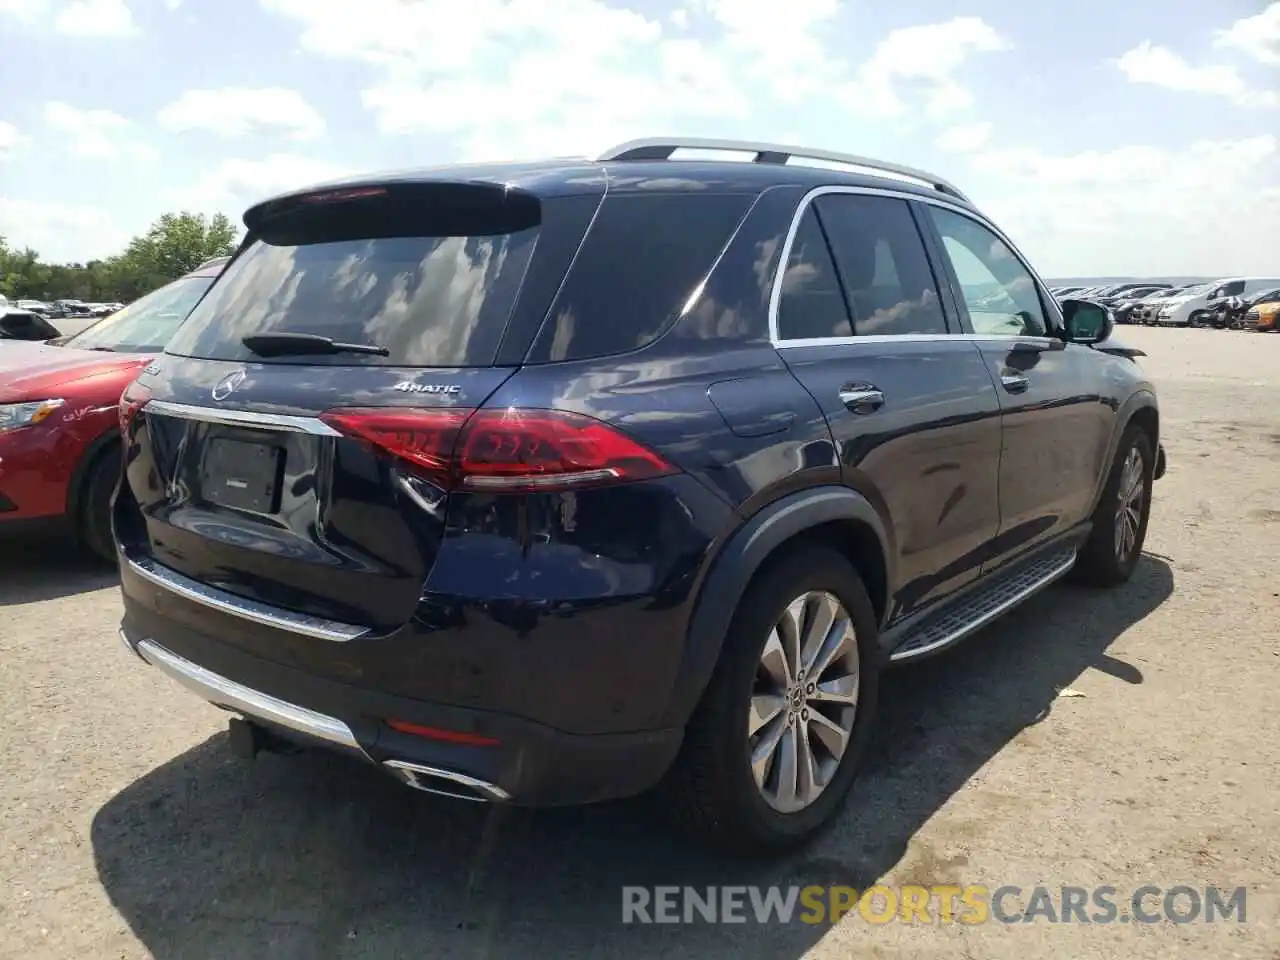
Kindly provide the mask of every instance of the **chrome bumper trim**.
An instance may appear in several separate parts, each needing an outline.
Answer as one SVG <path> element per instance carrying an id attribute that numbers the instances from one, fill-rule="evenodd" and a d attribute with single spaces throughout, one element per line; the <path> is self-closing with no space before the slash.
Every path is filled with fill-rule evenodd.
<path id="1" fill-rule="evenodd" d="M 166 401 L 154 400 L 146 404 L 145 409 L 148 415 L 154 414 L 223 425 L 308 434 L 319 436 L 342 436 L 338 431 L 316 418 L 311 417 L 205 407 Z"/>
<path id="2" fill-rule="evenodd" d="M 126 636 L 125 641 L 147 662 L 212 704 L 238 712 L 249 718 L 265 721 L 343 747 L 363 752 L 351 729 L 340 720 L 279 699 L 238 683 L 178 656 L 148 639 L 143 639 L 132 645 Z"/>
<path id="3" fill-rule="evenodd" d="M 130 558 L 126 554 L 123 558 L 130 571 L 151 583 L 192 601 L 230 615 L 266 626 L 329 641 L 344 642 L 355 639 L 370 632 L 370 628 L 305 615 L 233 595 L 186 577 L 148 558 Z"/>

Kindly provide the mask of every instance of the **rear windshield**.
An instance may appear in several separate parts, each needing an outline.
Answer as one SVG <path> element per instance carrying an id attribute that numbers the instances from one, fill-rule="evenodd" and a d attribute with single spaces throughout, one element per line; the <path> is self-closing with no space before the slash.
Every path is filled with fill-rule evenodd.
<path id="1" fill-rule="evenodd" d="M 449 223 L 449 235 L 406 237 L 402 221 L 385 236 L 350 236 L 351 230 L 333 231 L 330 219 L 314 241 L 305 228 L 263 233 L 231 264 L 166 349 L 172 354 L 209 359 L 300 364 L 423 366 L 478 366 L 492 363 L 515 302 L 538 234 L 537 225 L 502 233 L 479 223 L 473 233 L 457 233 L 457 219 Z M 300 333 L 386 348 L 387 356 L 347 353 L 328 355 L 306 354 L 260 357 L 241 343 L 245 336 L 267 333 Z M 420 232 L 430 233 L 429 222 Z"/>

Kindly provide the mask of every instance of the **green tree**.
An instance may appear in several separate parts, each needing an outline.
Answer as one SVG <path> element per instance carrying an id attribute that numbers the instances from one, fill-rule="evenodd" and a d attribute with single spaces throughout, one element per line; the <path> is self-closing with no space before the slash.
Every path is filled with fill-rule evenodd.
<path id="1" fill-rule="evenodd" d="M 232 221 L 222 213 L 209 217 L 184 211 L 165 214 L 153 223 L 146 233 L 133 239 L 120 255 L 85 263 L 49 264 L 41 261 L 37 252 L 31 249 L 15 250 L 0 235 L 0 293 L 12 300 L 31 298 L 40 300 L 79 299 L 94 302 L 130 301 L 180 277 L 211 258 L 233 253 L 237 242 L 237 230 Z"/>
<path id="2" fill-rule="evenodd" d="M 213 257 L 228 255 L 234 251 L 236 240 L 236 228 L 229 218 L 219 213 L 208 219 L 203 215 L 184 212 L 163 214 L 145 234 L 132 240 L 121 257 L 120 280 L 134 288 L 134 296 L 178 278 Z"/>

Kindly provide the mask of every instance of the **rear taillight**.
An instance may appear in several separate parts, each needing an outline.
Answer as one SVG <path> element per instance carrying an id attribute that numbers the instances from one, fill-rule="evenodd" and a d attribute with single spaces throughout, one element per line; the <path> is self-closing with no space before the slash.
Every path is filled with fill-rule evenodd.
<path id="1" fill-rule="evenodd" d="M 363 439 L 420 469 L 442 488 L 502 492 L 545 491 L 651 478 L 676 472 L 674 467 L 657 454 L 604 423 L 583 415 L 560 411 L 518 409 L 484 410 L 377 409 L 333 409 L 320 418 L 344 435 Z"/>
<path id="2" fill-rule="evenodd" d="M 122 433 L 126 432 L 133 419 L 151 398 L 153 391 L 135 381 L 129 384 L 121 395 L 118 407 L 119 424 Z"/>

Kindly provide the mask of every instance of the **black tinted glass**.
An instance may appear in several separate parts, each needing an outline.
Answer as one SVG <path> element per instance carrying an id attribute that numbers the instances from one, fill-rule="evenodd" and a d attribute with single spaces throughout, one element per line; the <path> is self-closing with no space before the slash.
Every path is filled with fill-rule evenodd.
<path id="1" fill-rule="evenodd" d="M 535 226 L 514 232 L 471 236 L 395 236 L 293 244 L 258 240 L 229 267 L 167 348 L 170 353 L 203 358 L 241 361 L 261 360 L 240 342 L 250 334 L 301 333 L 387 348 L 388 356 L 349 354 L 270 357 L 269 362 L 309 364 L 368 364 L 418 366 L 470 366 L 491 364 L 521 285 L 538 232 Z"/>
<path id="2" fill-rule="evenodd" d="M 850 336 L 853 332 L 845 300 L 839 285 L 827 241 L 811 207 L 803 215 L 795 236 L 783 277 L 778 313 L 778 336 L 784 340 Z"/>
<path id="3" fill-rule="evenodd" d="M 529 354 L 530 362 L 564 361 L 619 354 L 644 346 L 665 330 L 706 275 L 747 210 L 752 198 L 744 195 L 679 195 L 619 195 L 605 200 Z"/>
<path id="4" fill-rule="evenodd" d="M 948 331 L 923 242 L 906 201 L 887 198 L 849 195 L 827 195 L 815 201 L 849 299 L 855 335 L 943 334 Z"/>

